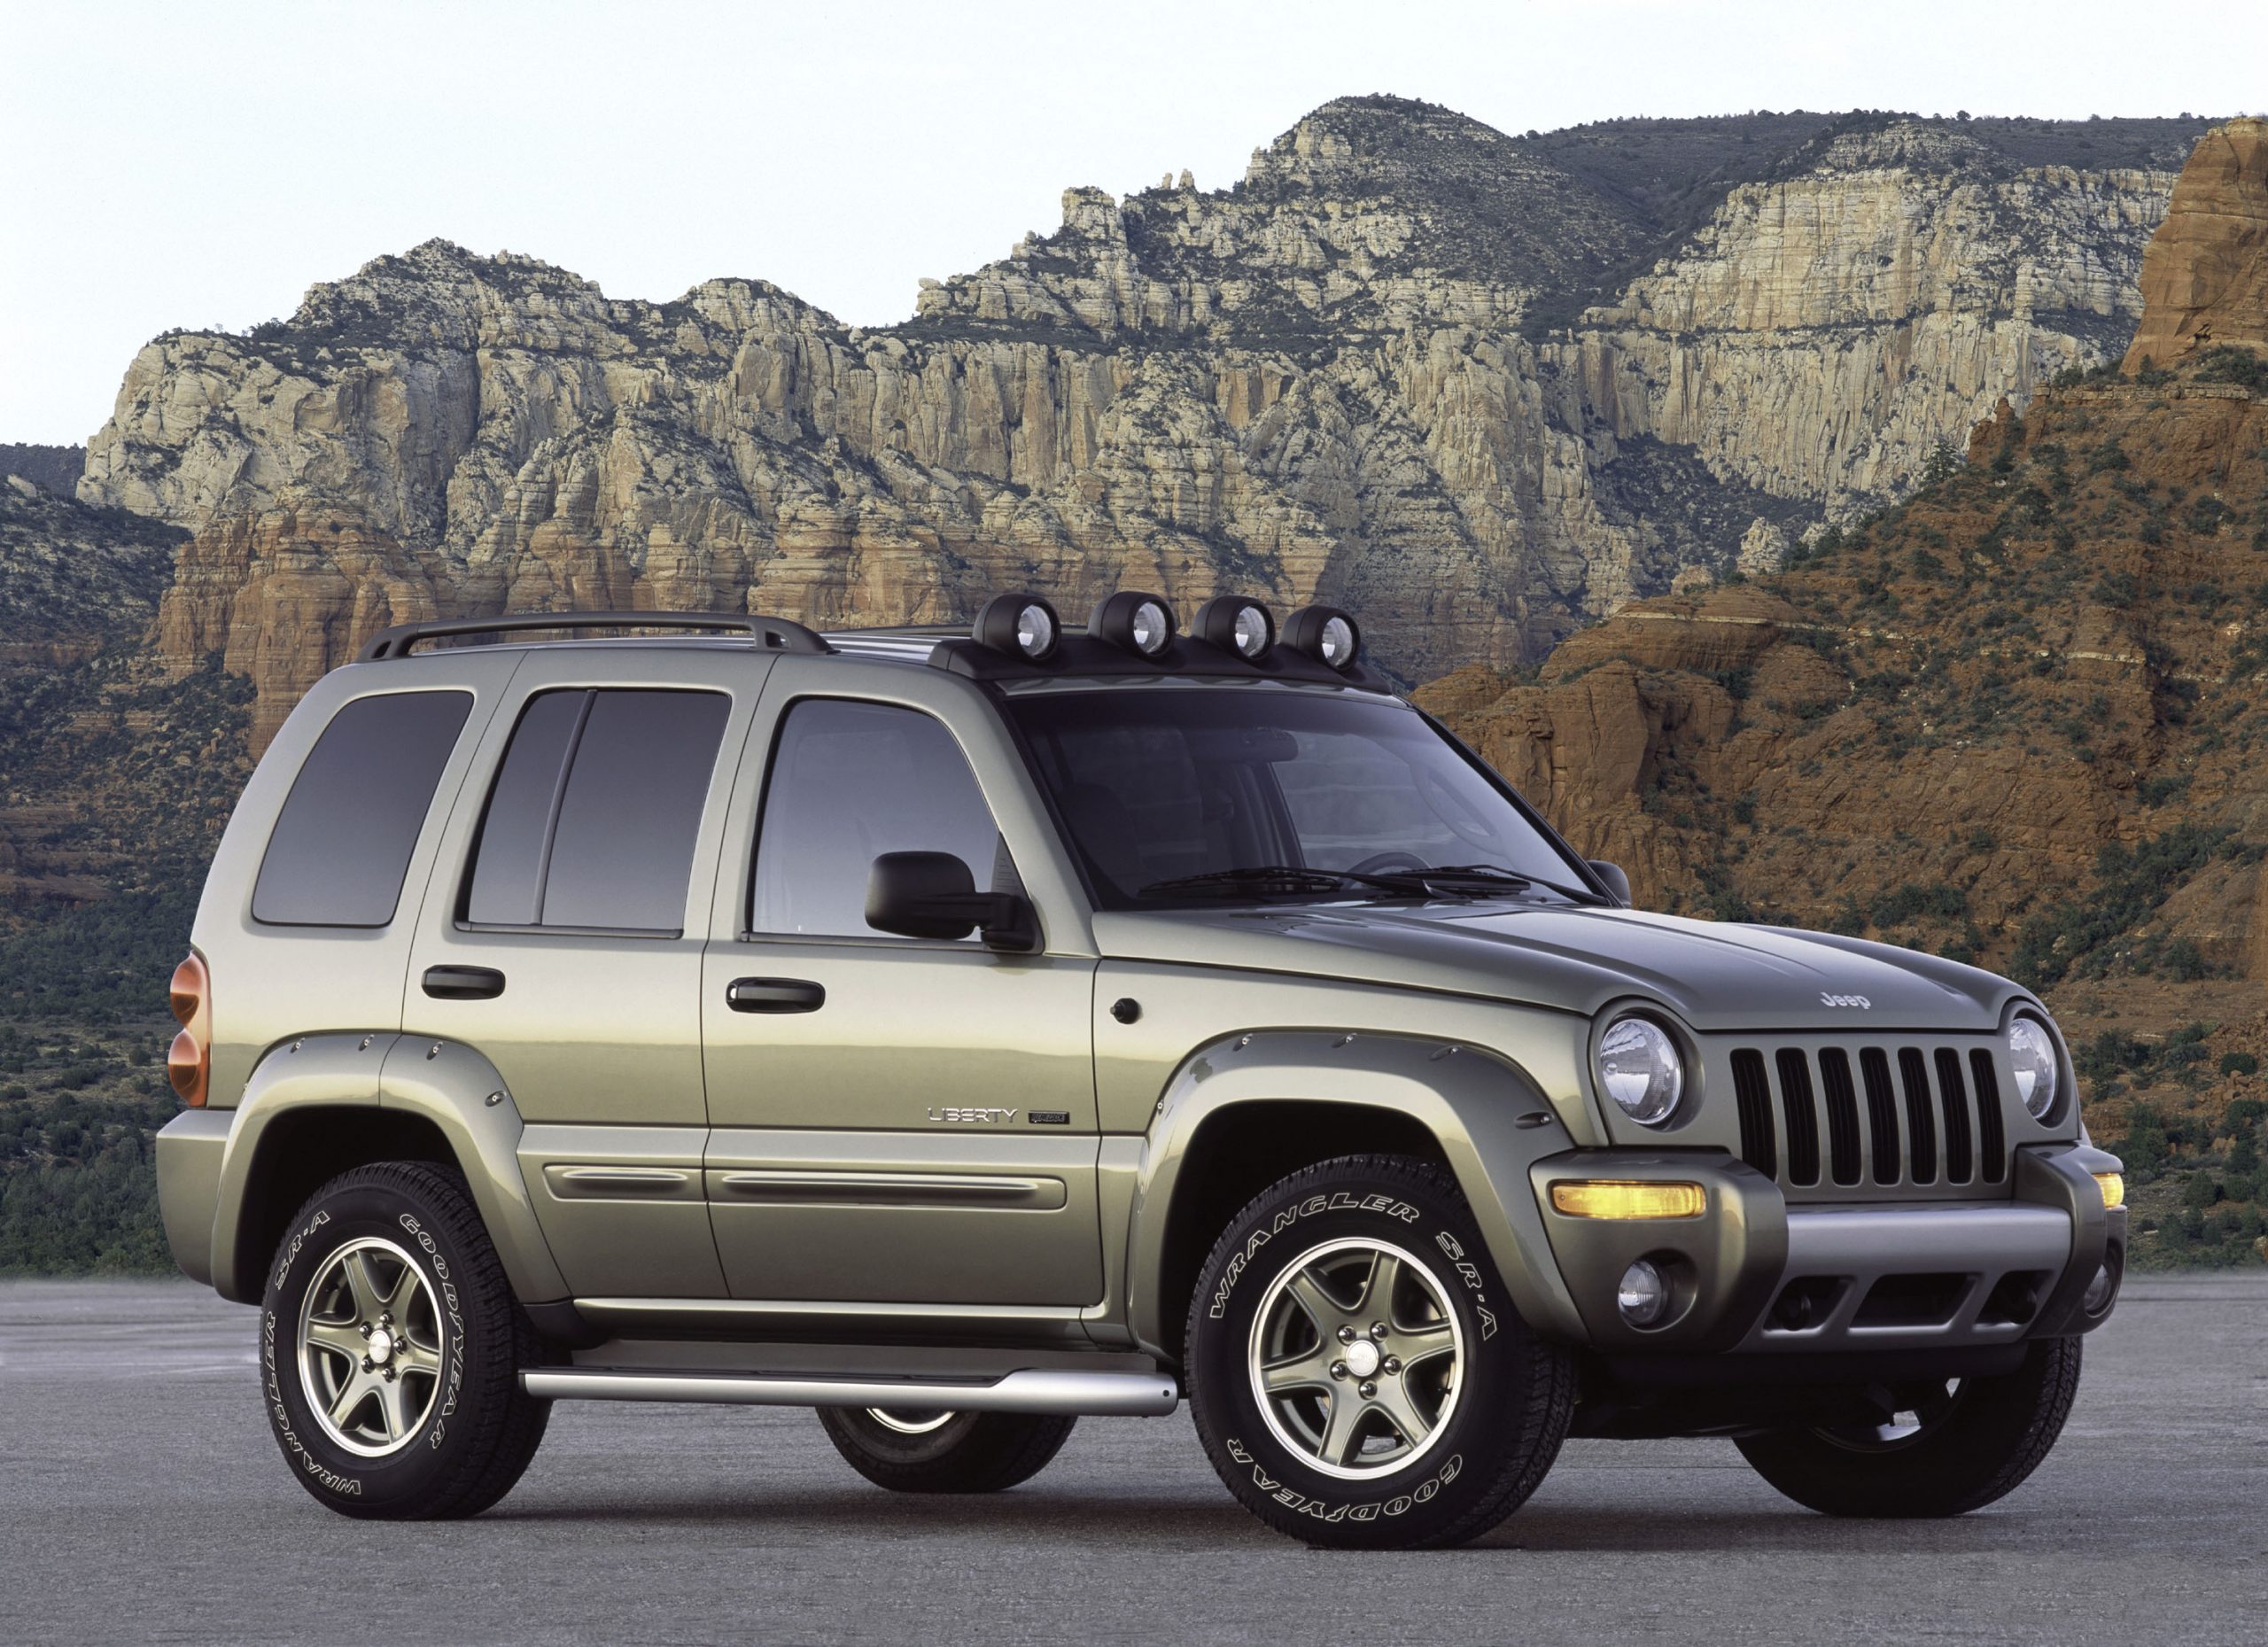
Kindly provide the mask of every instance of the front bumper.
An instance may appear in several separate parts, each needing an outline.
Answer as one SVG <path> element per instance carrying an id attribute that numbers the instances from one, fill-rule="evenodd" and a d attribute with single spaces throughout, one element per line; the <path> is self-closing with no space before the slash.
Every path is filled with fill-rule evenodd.
<path id="1" fill-rule="evenodd" d="M 2126 1212 L 2105 1208 L 2093 1173 L 2117 1170 L 2117 1159 L 2081 1144 L 2029 1146 L 2016 1152 L 2010 1199 L 1790 1207 L 1777 1185 L 1741 1161 L 1715 1152 L 1578 1151 L 1538 1161 L 1530 1170 L 1551 1250 L 1594 1348 L 1613 1356 L 1868 1355 L 1980 1349 L 2088 1332 L 2109 1316 L 2124 1259 Z M 1577 1178 L 1701 1183 L 1707 1208 L 1698 1218 L 1627 1220 L 1570 1216 L 1553 1208 L 1551 1183 Z M 1669 1278 L 1672 1305 L 1662 1323 L 1642 1330 L 1623 1318 L 1615 1299 L 1624 1270 L 1643 1257 Z M 2107 1268 L 2114 1286 L 2093 1312 L 2083 1306 L 2091 1283 Z"/>

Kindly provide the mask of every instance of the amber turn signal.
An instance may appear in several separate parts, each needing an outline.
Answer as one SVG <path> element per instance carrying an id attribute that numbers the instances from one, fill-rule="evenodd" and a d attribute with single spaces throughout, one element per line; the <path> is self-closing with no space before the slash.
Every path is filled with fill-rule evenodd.
<path id="1" fill-rule="evenodd" d="M 1564 1180 L 1552 1183 L 1550 1192 L 1553 1209 L 1571 1216 L 1622 1220 L 1694 1218 L 1704 1215 L 1707 1200 L 1702 1185 L 1688 1182 L 1648 1182 L 1610 1180 Z"/>
<path id="2" fill-rule="evenodd" d="M 202 1108 L 207 1102 L 210 1070 L 210 980 L 204 960 L 193 952 L 176 967 L 169 985 L 170 1008 L 183 1027 L 169 1046 L 167 1062 L 169 1081 L 186 1106 Z"/>
<path id="3" fill-rule="evenodd" d="M 2124 1204 L 2124 1186 L 2122 1174 L 2117 1172 L 2107 1172 L 2093 1174 L 2101 1193 L 2103 1204 L 2106 1209 L 2120 1208 Z"/>

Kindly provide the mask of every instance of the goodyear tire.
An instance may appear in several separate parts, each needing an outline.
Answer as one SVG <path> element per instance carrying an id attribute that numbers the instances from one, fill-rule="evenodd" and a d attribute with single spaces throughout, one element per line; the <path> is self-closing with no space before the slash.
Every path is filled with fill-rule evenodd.
<path id="1" fill-rule="evenodd" d="M 900 1492 L 961 1494 L 998 1492 L 1029 1480 L 1052 1461 L 1069 1437 L 1076 1421 L 1073 1418 L 1004 1413 L 949 1412 L 933 1410 L 825 1409 L 816 1410 L 826 1433 L 843 1457 L 871 1482 Z"/>
<path id="2" fill-rule="evenodd" d="M 1740 1438 L 1736 1444 L 1751 1466 L 1779 1492 L 1806 1507 L 1834 1516 L 1904 1519 L 1951 1517 L 1979 1508 L 2011 1492 L 2042 1464 L 2060 1434 L 2076 1395 L 2082 1362 L 2082 1340 L 2072 1338 L 2037 1341 L 2018 1371 L 2004 1376 L 1904 1387 L 1893 1394 L 1898 1405 L 1882 1424 L 1774 1432 Z"/>
<path id="3" fill-rule="evenodd" d="M 1558 1452 L 1573 1410 L 1573 1372 L 1567 1355 L 1537 1339 L 1511 1309 L 1463 1196 L 1445 1169 L 1411 1158 L 1355 1155 L 1325 1162 L 1285 1178 L 1235 1216 L 1203 1266 L 1188 1321 L 1184 1371 L 1198 1433 L 1218 1474 L 1244 1506 L 1277 1530 L 1318 1546 L 1422 1549 L 1458 1544 L 1492 1529 L 1536 1488 Z"/>
<path id="4" fill-rule="evenodd" d="M 514 1299 L 495 1252 L 457 1174 L 423 1162 L 384 1162 L 356 1169 L 325 1183 L 300 1209 L 276 1255 L 263 1303 L 260 1367 L 271 1427 L 292 1473 L 316 1499 L 339 1513 L 362 1518 L 436 1519 L 474 1515 L 504 1496 L 526 1468 L 543 1436 L 550 1404 L 522 1391 L 518 1374 L 537 1357 L 538 1339 Z"/>

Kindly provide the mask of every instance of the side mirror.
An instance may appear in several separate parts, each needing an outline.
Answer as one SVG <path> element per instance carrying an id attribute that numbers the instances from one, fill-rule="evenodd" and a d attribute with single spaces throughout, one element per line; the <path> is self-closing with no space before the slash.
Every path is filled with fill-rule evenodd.
<path id="1" fill-rule="evenodd" d="M 1627 874 L 1618 865 L 1604 860 L 1586 860 L 1588 867 L 1621 905 L 1627 907 L 1632 905 L 1631 889 Z"/>
<path id="2" fill-rule="evenodd" d="M 979 930 L 988 949 L 1024 952 L 1037 948 L 1038 936 L 1035 914 L 1026 898 L 1012 894 L 975 892 L 969 866 L 953 854 L 930 851 L 902 851 L 880 855 L 872 866 L 866 905 L 866 923 L 879 931 L 922 939 L 955 941 Z"/>

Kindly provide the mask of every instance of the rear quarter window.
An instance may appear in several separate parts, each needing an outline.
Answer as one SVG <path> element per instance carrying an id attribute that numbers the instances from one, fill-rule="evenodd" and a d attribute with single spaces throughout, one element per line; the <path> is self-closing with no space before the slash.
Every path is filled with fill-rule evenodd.
<path id="1" fill-rule="evenodd" d="M 460 690 L 380 695 L 353 700 L 332 717 L 302 765 L 269 838 L 252 895 L 252 918 L 268 925 L 383 928 L 392 922 L 415 844 L 432 804 L 438 782 L 472 709 L 473 695 Z"/>

